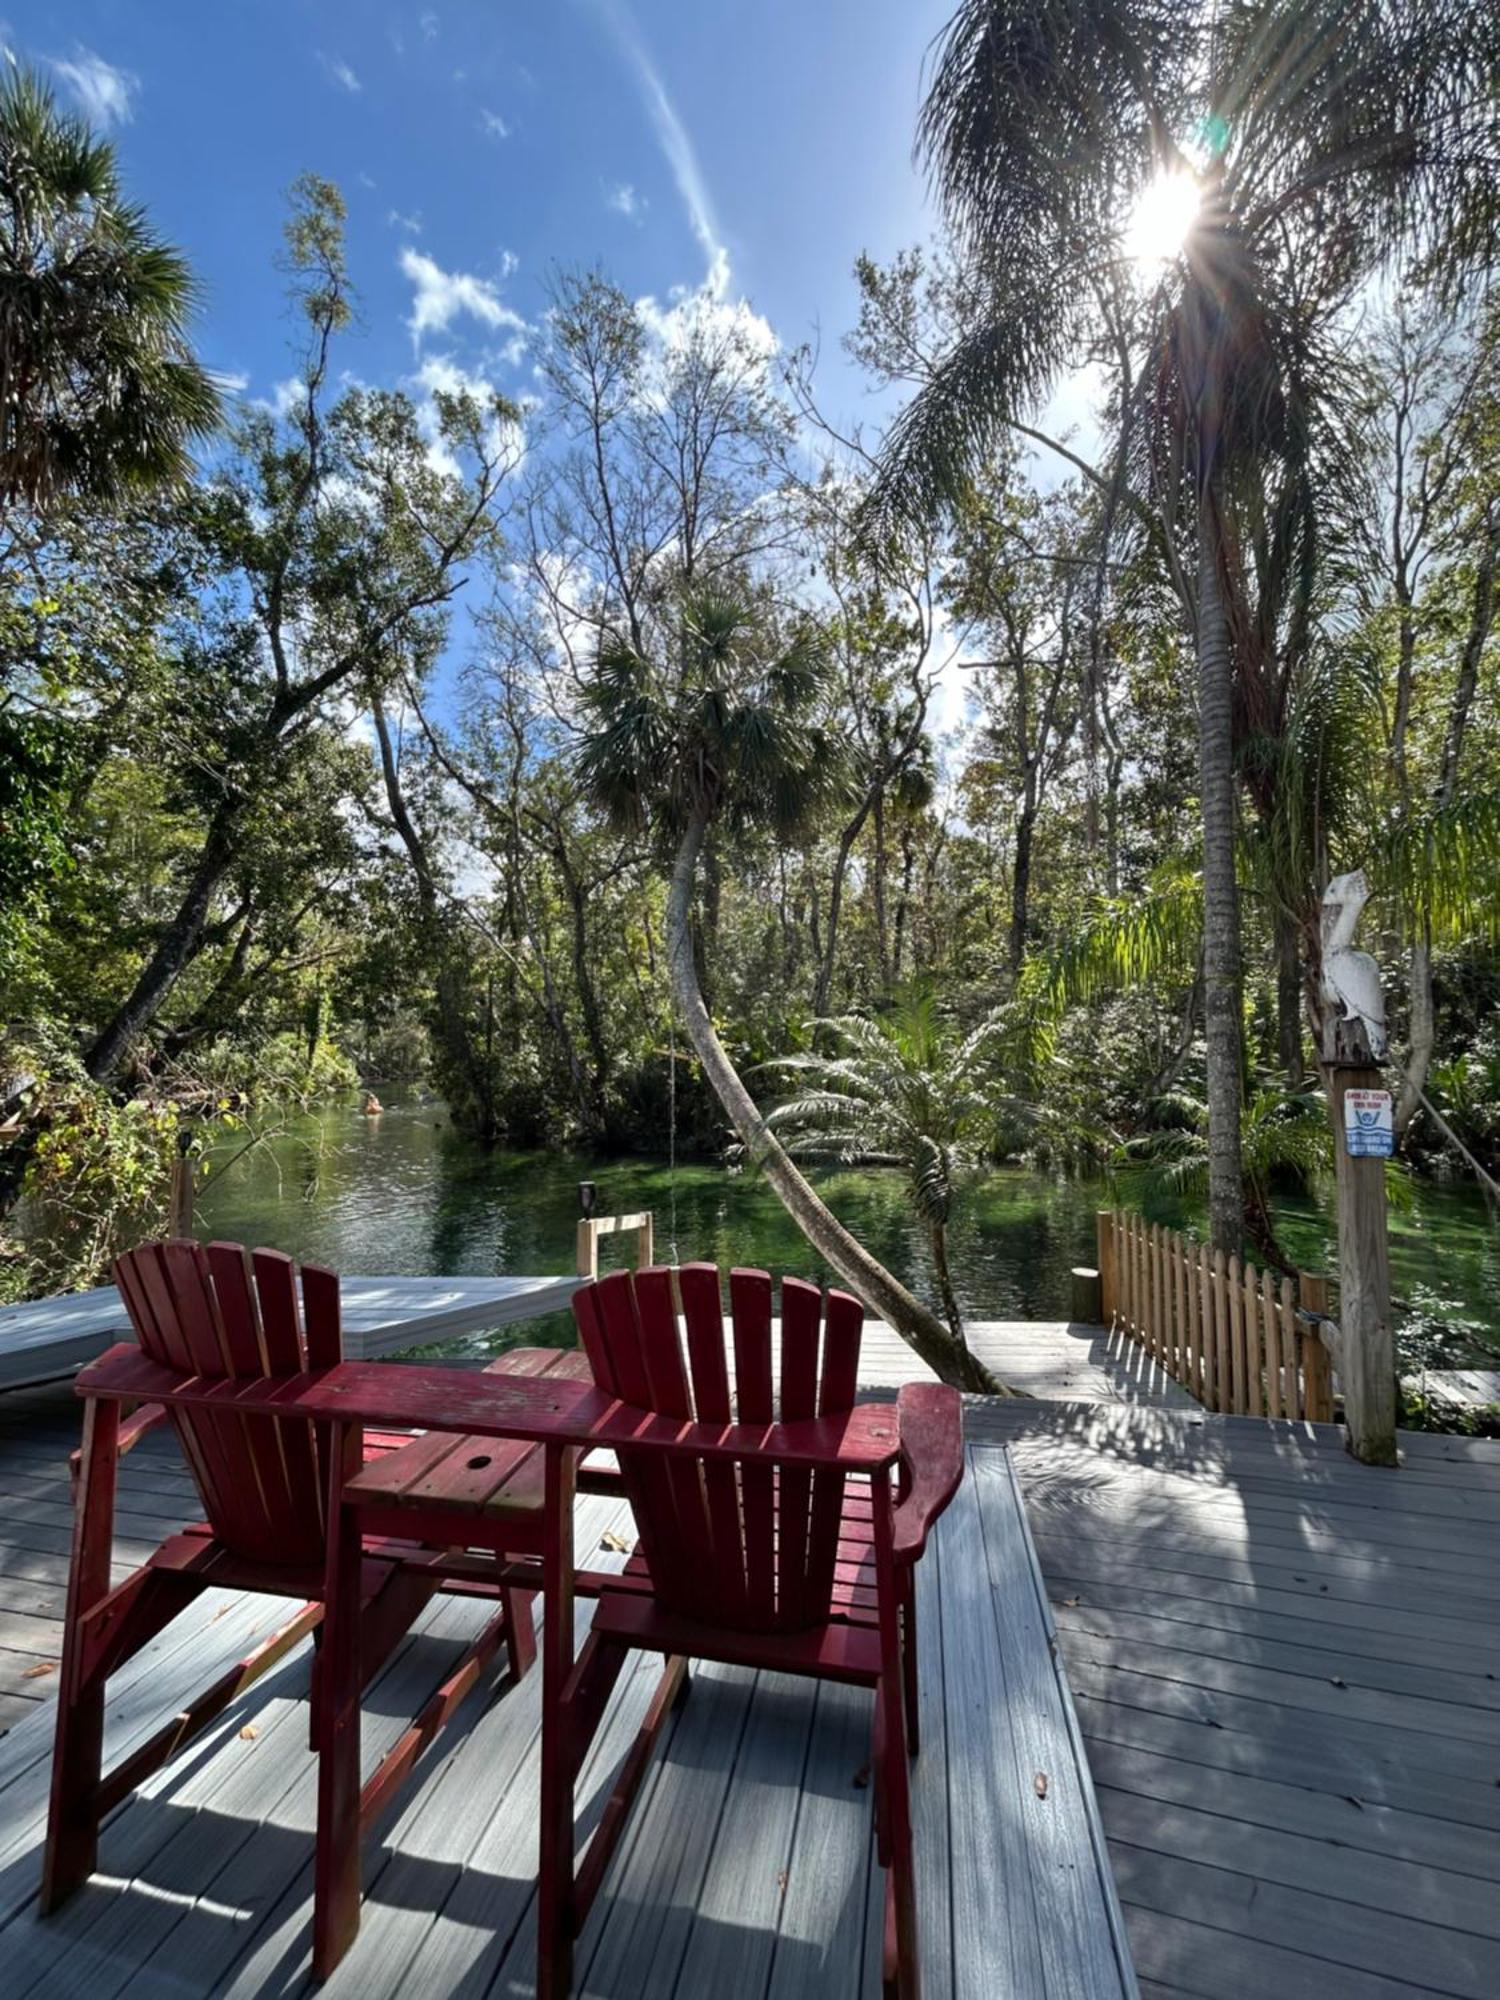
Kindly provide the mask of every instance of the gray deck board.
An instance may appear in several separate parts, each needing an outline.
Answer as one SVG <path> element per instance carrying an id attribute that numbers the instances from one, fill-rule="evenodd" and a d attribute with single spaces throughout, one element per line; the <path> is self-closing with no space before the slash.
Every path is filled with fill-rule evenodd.
<path id="1" fill-rule="evenodd" d="M 869 1692 L 702 1665 L 664 1740 L 577 1950 L 577 1992 L 605 2000 L 871 2000 L 878 1991 L 882 1873 L 872 1856 Z M 933 1540 L 922 1575 L 926 1744 L 914 1770 L 926 1984 L 931 2000 L 977 2000 L 1004 1993 L 1090 2000 L 1135 1992 L 1101 1844 L 1092 1838 L 1090 1786 L 1014 1484 L 999 1454 L 981 1451 Z M 287 1995 L 308 1993 L 314 1763 L 306 1748 L 306 1644 L 116 1812 L 102 1834 L 99 1874 L 53 1918 L 39 1919 L 33 1901 L 45 1804 L 51 1716 L 39 1708 L 0 1744 L 0 1982 L 8 1993 Z M 535 1834 L 540 1675 L 475 1691 L 366 1845 L 363 1931 L 328 1992 L 367 1999 L 532 1994 L 535 1968 Z M 116 1678 L 109 1710 L 112 1750 L 123 1750 L 284 1613 L 274 1601 L 207 1598 Z M 485 1609 L 470 1600 L 439 1600 L 365 1698 L 366 1767 L 397 1733 Z M 618 1690 L 579 1786 L 581 1838 L 602 1804 L 654 1687 L 655 1664 L 641 1657 Z M 625 1523 L 615 1502 L 580 1501 L 579 1547 L 592 1563 L 612 1561 L 599 1536 Z M 169 1460 L 167 1439 L 146 1442 L 132 1461 L 138 1479 Z"/>
<path id="2" fill-rule="evenodd" d="M 1112 1862 L 1129 1943 L 1148 2000 L 1376 2000 L 1500 1990 L 1500 1443 L 1419 1433 L 1404 1438 L 1401 1472 L 1355 1466 L 1333 1428 L 1206 1417 L 1085 1329 L 993 1328 L 1006 1379 L 1085 1385 L 1070 1401 L 970 1401 L 971 1477 L 920 1572 L 925 1746 L 916 1782 L 926 1993 L 933 2000 L 1088 1991 L 1047 1961 L 1036 1926 L 1045 1909 L 1064 1935 L 1067 1883 L 1054 1881 L 1036 1787 L 1027 1676 L 1006 1664 L 1032 1614 L 988 1567 L 1007 1564 L 1000 1445 L 1009 1445 L 1094 1787 L 1079 1793 Z M 870 1855 L 864 1761 L 869 1698 L 844 1689 L 797 1690 L 806 1710 L 755 1677 L 706 1668 L 667 1736 L 579 1950 L 577 1990 L 603 2000 L 639 1995 L 865 2000 L 877 1989 L 880 1874 Z M 196 1994 L 212 1961 L 219 1992 L 305 1991 L 311 1793 L 294 1659 L 268 1684 L 267 1757 L 259 1774 L 227 1726 L 200 1767 L 140 1803 L 169 1830 L 160 1838 L 126 1806 L 109 1839 L 136 1872 L 98 1890 L 98 1912 L 71 1948 L 150 1953 L 111 1984 L 88 1958 L 88 1990 Z M 475 1701 L 370 1856 L 365 1934 L 336 1991 L 364 1995 L 528 1995 L 532 1973 L 535 1680 L 487 1707 Z M 64 1453 L 77 1419 L 59 1398 L 0 1398 L 0 1492 L 15 1464 L 16 1524 L 0 1519 L 0 1642 L 50 1618 L 66 1571 Z M 34 1718 L 0 1744 L 0 1915 L 25 1901 L 45 1790 L 45 1734 Z M 121 1470 L 131 1528 L 154 1537 L 192 1497 L 168 1440 L 148 1440 Z M 866 1357 L 870 1387 L 889 1389 L 926 1371 L 878 1330 Z M 145 1727 L 147 1686 L 122 1680 L 120 1730 Z M 184 1654 L 162 1684 L 170 1695 L 193 1662 Z"/>

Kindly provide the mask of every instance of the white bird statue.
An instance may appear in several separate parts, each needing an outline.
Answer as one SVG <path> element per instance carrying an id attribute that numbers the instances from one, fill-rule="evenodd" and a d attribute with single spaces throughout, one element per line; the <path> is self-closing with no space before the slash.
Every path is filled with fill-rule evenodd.
<path id="1" fill-rule="evenodd" d="M 1325 1003 L 1342 1007 L 1342 1021 L 1359 1020 L 1363 1025 L 1373 1059 L 1383 1058 L 1387 1047 L 1386 1015 L 1379 968 L 1372 954 L 1353 948 L 1352 941 L 1362 911 L 1371 891 L 1362 869 L 1331 879 L 1322 897 L 1322 992 Z"/>

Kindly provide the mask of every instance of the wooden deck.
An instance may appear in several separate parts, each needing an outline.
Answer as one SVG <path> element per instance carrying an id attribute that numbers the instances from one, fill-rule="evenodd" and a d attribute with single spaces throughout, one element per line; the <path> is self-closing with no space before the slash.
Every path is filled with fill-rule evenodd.
<path id="1" fill-rule="evenodd" d="M 1481 2000 L 1500 1993 L 1500 1443 L 1410 1434 L 1399 1473 L 1357 1467 L 1332 1429 L 1209 1417 L 1094 1329 L 992 1327 L 977 1334 L 988 1358 L 1016 1387 L 1051 1385 L 1053 1400 L 969 1403 L 975 1477 L 945 1530 L 924 1637 L 929 1692 L 943 1688 L 949 1826 L 969 1818 L 1012 1840 L 1013 1792 L 1015 1695 L 995 1673 L 997 1641 L 982 1642 L 989 1521 L 1008 1445 L 1051 1601 L 1141 1987 L 1150 2000 L 1390 2000 L 1439 1992 Z M 679 1764 L 664 1763 L 659 1874 L 640 1887 L 645 1848 L 634 1840 L 579 1991 L 601 1995 L 844 1992 L 830 1966 L 864 1960 L 863 1908 L 849 1882 L 863 1728 L 827 1689 L 816 1727 L 795 1721 L 788 1691 L 720 1689 L 711 1675 L 684 1712 Z M 138 1825 L 171 1830 L 177 1844 L 116 1850 L 114 1881 L 93 1893 L 97 1943 L 66 1964 L 81 1973 L 137 1949 L 161 1992 L 190 1993 L 210 1940 L 241 1939 L 216 1991 L 277 1992 L 297 1986 L 305 1953 L 306 1775 L 274 1798 L 232 1732 L 164 1780 Z M 392 1835 L 372 1890 L 371 1936 L 403 1938 L 415 1910 L 431 1943 L 399 1951 L 403 1992 L 527 1992 L 524 1949 L 487 1943 L 485 1911 L 521 1909 L 529 1888 L 511 1838 L 440 1752 L 432 1802 Z M 10 1677 L 56 1653 L 52 1606 L 64 1572 L 68 1507 L 61 1457 L 77 1423 L 67 1397 L 0 1397 L 0 1628 Z M 948 1863 L 947 1896 L 964 1923 L 952 1974 L 938 1967 L 934 1991 L 958 1996 L 1090 1994 L 992 1956 L 1015 1922 L 1015 1845 Z M 121 1529 L 151 1542 L 191 1504 L 187 1481 L 158 1441 L 125 1463 Z M 753 1858 L 739 1867 L 722 1844 L 723 1800 L 755 1798 Z M 34 1861 L 0 1810 L 0 1881 L 30 1891 Z M 871 1330 L 865 1372 L 887 1384 L 917 1366 Z M 63 1992 L 61 1948 L 18 1916 L 5 1941 L 51 1952 L 46 1979 Z M 13 1715 L 47 1692 L 46 1674 L 11 1686 Z M 841 1869 L 842 1897 L 808 1880 Z M 292 1679 L 266 1697 L 290 1705 Z"/>
<path id="2" fill-rule="evenodd" d="M 914 1770 L 924 1988 L 929 2000 L 985 2000 L 997 1995 L 1131 1996 L 1135 1990 L 1075 1721 L 1056 1661 L 1045 1597 L 1006 1454 L 981 1448 L 920 1569 L 924 1750 Z M 704 1666 L 663 1744 L 578 1949 L 576 1992 L 621 2000 L 649 1994 L 720 2000 L 866 2000 L 878 1993 L 883 1874 L 873 1862 L 869 1781 L 871 1698 L 867 1691 Z M 306 1749 L 306 1646 L 118 1812 L 103 1833 L 99 1875 L 50 1920 L 33 1908 L 51 1729 L 43 1707 L 0 1743 L 0 1987 L 7 1993 L 264 1995 L 308 1990 L 314 1764 Z M 327 1991 L 347 1996 L 530 1995 L 534 1985 L 534 1892 L 539 1672 L 491 1700 L 472 1696 L 390 1818 L 366 1846 L 362 1933 Z M 285 1613 L 275 1602 L 211 1597 L 117 1678 L 109 1710 L 113 1756 Z M 366 1697 L 365 1751 L 372 1762 L 439 1677 L 443 1647 L 471 1634 L 485 1614 L 473 1601 L 441 1600 Z M 654 1685 L 653 1663 L 641 1658 L 620 1690 L 579 1787 L 580 1798 L 600 1804 Z M 596 1499 L 580 1503 L 579 1545 L 593 1563 L 611 1560 L 602 1538 L 629 1529 L 628 1509 Z M 138 1455 L 166 1479 L 166 1454 L 153 1442 Z M 175 1486 L 155 1485 L 163 1506 L 183 1498 Z"/>
<path id="3" fill-rule="evenodd" d="M 1398 1473 L 1357 1466 L 1334 1429 L 1096 1404 L 985 1404 L 970 1410 L 970 1436 L 1009 1444 L 1054 1608 L 1143 1992 L 1242 2000 L 1382 2000 L 1433 1992 L 1489 2000 L 1500 1991 L 1500 1443 L 1409 1433 Z"/>

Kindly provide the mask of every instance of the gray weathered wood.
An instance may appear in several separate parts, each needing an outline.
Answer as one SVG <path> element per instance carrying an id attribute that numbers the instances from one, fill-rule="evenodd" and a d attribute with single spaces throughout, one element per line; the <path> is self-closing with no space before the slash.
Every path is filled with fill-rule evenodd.
<path id="1" fill-rule="evenodd" d="M 380 1358 L 411 1347 L 441 1342 L 565 1310 L 580 1280 L 576 1276 L 376 1277 L 349 1275 L 341 1281 L 345 1353 L 352 1359 Z M 0 1308 L 0 1389 L 15 1389 L 65 1377 L 121 1339 L 131 1338 L 129 1324 L 114 1286 Z"/>

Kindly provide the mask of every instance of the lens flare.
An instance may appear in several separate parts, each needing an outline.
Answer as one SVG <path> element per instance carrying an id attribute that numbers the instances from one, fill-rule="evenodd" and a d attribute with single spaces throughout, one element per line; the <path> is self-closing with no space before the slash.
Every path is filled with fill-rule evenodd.
<path id="1" fill-rule="evenodd" d="M 1201 191 L 1198 181 L 1189 173 L 1175 172 L 1160 175 L 1142 190 L 1128 221 L 1124 237 L 1124 251 L 1131 260 L 1143 264 L 1168 263 L 1180 253 L 1200 211 Z"/>

